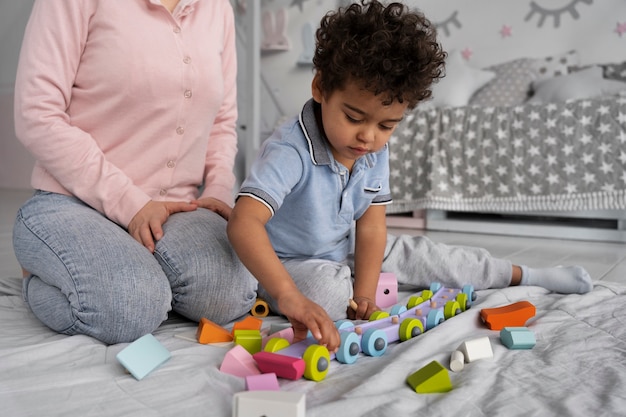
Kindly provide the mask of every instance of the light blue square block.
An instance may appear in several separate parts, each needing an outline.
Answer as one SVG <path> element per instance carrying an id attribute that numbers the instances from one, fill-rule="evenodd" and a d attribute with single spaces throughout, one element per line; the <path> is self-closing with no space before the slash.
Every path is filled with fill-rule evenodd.
<path id="1" fill-rule="evenodd" d="M 151 334 L 147 334 L 133 342 L 116 355 L 117 360 L 139 381 L 171 358 L 171 353 Z"/>
<path id="2" fill-rule="evenodd" d="M 536 343 L 535 335 L 532 331 L 525 327 L 506 327 L 501 330 L 500 335 L 501 341 L 508 349 L 530 349 L 534 347 Z"/>

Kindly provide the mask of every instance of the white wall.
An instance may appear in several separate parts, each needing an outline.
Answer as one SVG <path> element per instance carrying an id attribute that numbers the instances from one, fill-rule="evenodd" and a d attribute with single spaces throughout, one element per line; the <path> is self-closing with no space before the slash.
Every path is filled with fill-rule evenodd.
<path id="1" fill-rule="evenodd" d="M 582 64 L 619 62 L 626 61 L 626 33 L 620 35 L 616 30 L 619 23 L 626 24 L 626 1 L 622 0 L 430 0 L 403 0 L 409 6 L 421 9 L 430 20 L 438 26 L 440 42 L 446 50 L 468 48 L 472 53 L 468 63 L 479 68 L 520 57 L 538 58 L 574 49 L 578 50 Z M 325 12 L 346 1 L 335 0 L 262 0 L 263 10 L 275 10 L 285 7 L 288 13 L 288 37 L 291 42 L 291 50 L 263 55 L 261 59 L 262 75 L 268 87 L 262 99 L 263 118 L 265 125 L 270 126 L 280 118 L 279 112 L 288 115 L 296 114 L 310 94 L 311 69 L 296 65 L 302 46 L 300 30 L 305 22 L 313 22 L 315 29 Z M 511 30 L 511 36 L 502 36 L 501 31 L 506 24 Z"/>
<path id="2" fill-rule="evenodd" d="M 34 0 L 0 0 L 0 188 L 12 188 L 19 189 L 30 188 L 30 174 L 33 166 L 34 160 L 18 141 L 15 137 L 13 119 L 13 97 L 15 73 L 24 29 Z"/>

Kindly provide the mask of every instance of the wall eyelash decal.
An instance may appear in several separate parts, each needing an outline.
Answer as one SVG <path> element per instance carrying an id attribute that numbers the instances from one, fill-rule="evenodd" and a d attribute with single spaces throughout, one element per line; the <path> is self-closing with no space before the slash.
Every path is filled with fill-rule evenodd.
<path id="1" fill-rule="evenodd" d="M 561 15 L 568 13 L 575 19 L 578 19 L 580 15 L 576 9 L 576 6 L 580 3 L 584 3 L 589 5 L 593 3 L 593 0 L 572 0 L 569 4 L 563 7 L 554 9 L 550 9 L 540 6 L 534 1 L 530 1 L 530 11 L 525 18 L 525 22 L 529 20 L 537 13 L 539 16 L 538 27 L 542 27 L 547 17 L 551 17 L 554 21 L 554 28 L 559 28 L 560 24 Z"/>
<path id="2" fill-rule="evenodd" d="M 446 37 L 450 37 L 450 31 L 449 26 L 452 25 L 456 26 L 456 28 L 461 28 L 462 26 L 460 22 L 457 17 L 459 11 L 454 11 L 450 17 L 441 22 L 433 22 L 433 24 L 437 30 L 439 32 L 443 31 Z"/>

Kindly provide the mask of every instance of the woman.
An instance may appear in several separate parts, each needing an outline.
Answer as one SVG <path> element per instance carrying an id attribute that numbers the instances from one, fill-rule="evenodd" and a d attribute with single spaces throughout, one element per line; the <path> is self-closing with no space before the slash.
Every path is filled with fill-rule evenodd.
<path id="1" fill-rule="evenodd" d="M 131 341 L 158 328 L 171 309 L 195 321 L 203 317 L 222 324 L 246 314 L 256 300 L 256 282 L 240 263 L 228 242 L 224 228 L 231 210 L 234 182 L 233 165 L 236 152 L 236 55 L 233 10 L 228 0 L 91 0 L 37 0 L 34 4 L 22 46 L 15 86 L 15 121 L 17 137 L 37 159 L 31 183 L 37 192 L 18 212 L 14 230 L 15 255 L 25 271 L 24 298 L 35 315 L 51 329 L 66 334 L 86 334 L 109 344 Z"/>

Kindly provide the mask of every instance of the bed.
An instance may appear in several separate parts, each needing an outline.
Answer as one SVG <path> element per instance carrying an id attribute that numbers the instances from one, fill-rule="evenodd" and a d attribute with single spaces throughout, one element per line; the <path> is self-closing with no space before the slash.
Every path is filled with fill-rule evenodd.
<path id="1" fill-rule="evenodd" d="M 479 291 L 472 307 L 415 338 L 401 343 L 392 343 L 381 357 L 362 356 L 352 365 L 332 361 L 326 379 L 319 381 L 279 379 L 280 391 L 305 393 L 306 416 L 337 416 L 455 415 L 472 416 L 497 415 L 517 416 L 540 415 L 622 415 L 626 407 L 626 350 L 626 285 L 597 281 L 592 292 L 585 295 L 561 295 L 549 293 L 537 286 Z M 244 378 L 223 373 L 218 370 L 231 345 L 205 345 L 179 337 L 195 332 L 197 324 L 173 316 L 152 334 L 172 354 L 171 359 L 139 381 L 128 374 L 115 357 L 127 344 L 107 346 L 89 337 L 59 335 L 44 327 L 21 302 L 19 278 L 0 279 L 0 400 L 3 415 L 15 417 L 28 416 L 231 416 L 233 395 L 246 390 Z M 536 307 L 536 314 L 524 324 L 535 335 L 536 345 L 530 349 L 508 349 L 500 340 L 499 331 L 491 330 L 480 320 L 480 309 L 509 305 L 518 301 L 528 301 Z M 449 373 L 452 390 L 445 393 L 417 394 L 406 382 L 406 377 L 433 361 L 438 361 Z M 451 372 L 449 366 L 451 355 L 463 342 L 488 337 L 494 356 L 469 362 L 460 372 Z M 279 317 L 264 318 L 264 328 L 284 321 Z M 406 302 L 412 293 L 401 288 L 398 301 Z"/>
<path id="2" fill-rule="evenodd" d="M 434 100 L 410 112 L 390 142 L 391 185 L 394 202 L 388 211 L 393 214 L 427 209 L 427 228 L 436 228 L 444 218 L 472 218 L 462 213 L 490 213 L 519 219 L 520 215 L 565 216 L 613 219 L 613 225 L 603 225 L 605 232 L 566 235 L 562 227 L 556 236 L 571 238 L 595 238 L 599 240 L 626 241 L 626 178 L 624 174 L 626 164 L 626 63 L 595 65 L 576 67 L 575 50 L 550 60 L 562 63 L 561 67 L 541 72 L 536 70 L 538 60 L 521 58 L 481 70 L 470 67 L 452 52 L 446 77 L 433 88 Z"/>
<path id="3" fill-rule="evenodd" d="M 554 416 L 623 415 L 626 405 L 626 284 L 596 281 L 592 292 L 584 295 L 558 295 L 534 286 L 480 290 L 472 307 L 409 341 L 391 344 L 381 357 L 361 356 L 350 366 L 332 360 L 327 376 L 321 381 L 279 379 L 280 392 L 304 393 L 308 417 L 425 415 L 432 416 Z M 506 81 L 506 68 L 524 68 L 531 63 L 523 60 L 473 74 L 463 85 L 477 86 L 474 92 L 452 87 L 456 94 L 463 93 L 460 104 L 418 109 L 408 115 L 391 142 L 392 189 L 395 201 L 390 212 L 422 210 L 511 213 L 542 210 L 562 212 L 606 209 L 620 213 L 626 210 L 625 191 L 626 96 L 619 92 L 592 97 L 546 102 L 479 102 L 475 92 L 500 78 Z M 21 300 L 21 278 L 0 276 L 0 398 L 2 416 L 232 416 L 234 396 L 246 391 L 246 379 L 219 371 L 231 344 L 205 345 L 192 340 L 198 325 L 174 314 L 152 334 L 172 357 L 140 381 L 129 374 L 115 357 L 129 344 L 106 345 L 86 336 L 63 336 L 41 325 Z M 523 300 L 534 304 L 537 313 L 524 324 L 537 338 L 532 349 L 509 349 L 501 342 L 499 332 L 488 328 L 480 319 L 480 310 L 509 305 Z M 405 379 L 433 361 L 439 362 L 449 375 L 452 389 L 444 393 L 417 394 Z M 463 342 L 488 337 L 494 356 L 469 363 L 458 373 L 450 369 L 450 358 Z M 270 316 L 263 319 L 264 332 L 273 324 L 286 324 L 282 317 Z M 400 288 L 399 302 L 406 303 L 418 289 Z M 473 147 L 465 140 L 471 128 L 476 127 Z M 581 72 L 599 84 L 596 70 L 592 77 L 581 68 Z M 535 178 L 543 180 L 543 188 L 533 187 Z M 593 153 L 594 163 L 585 162 L 586 153 Z M 468 185 L 474 175 L 479 180 L 474 188 Z M 595 175 L 596 182 L 586 181 L 585 175 Z M 485 100 L 494 100 L 483 88 Z M 561 175 L 573 169 L 574 177 Z M 558 165 L 560 174 L 550 174 Z M 516 137 L 524 138 L 517 147 Z"/>

